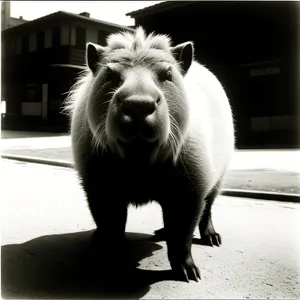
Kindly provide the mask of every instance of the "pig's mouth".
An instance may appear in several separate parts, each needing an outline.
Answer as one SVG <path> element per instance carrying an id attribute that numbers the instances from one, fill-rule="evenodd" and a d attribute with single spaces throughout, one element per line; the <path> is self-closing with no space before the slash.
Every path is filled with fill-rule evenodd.
<path id="1" fill-rule="evenodd" d="M 159 144 L 158 140 L 151 141 L 151 142 L 145 139 L 140 136 L 135 136 L 134 138 L 125 141 L 120 139 L 117 139 L 118 144 L 125 158 L 137 160 L 149 160 L 149 159 L 156 150 L 158 148 L 158 144 Z"/>
<path id="2" fill-rule="evenodd" d="M 137 150 L 145 150 L 154 147 L 158 145 L 158 140 L 156 139 L 152 141 L 147 140 L 140 136 L 136 136 L 130 139 L 124 140 L 118 138 L 117 140 L 120 146 L 126 149 Z"/>

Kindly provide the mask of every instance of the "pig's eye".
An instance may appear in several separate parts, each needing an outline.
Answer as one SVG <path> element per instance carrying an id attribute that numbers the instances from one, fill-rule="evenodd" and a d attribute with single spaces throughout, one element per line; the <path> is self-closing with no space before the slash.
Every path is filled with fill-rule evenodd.
<path id="1" fill-rule="evenodd" d="M 171 68 L 168 68 L 160 72 L 159 77 L 160 81 L 172 81 L 172 72 Z"/>
<path id="2" fill-rule="evenodd" d="M 172 74 L 171 70 L 168 70 L 165 75 L 166 79 L 166 80 L 171 81 L 172 81 Z"/>
<path id="3" fill-rule="evenodd" d="M 115 83 L 120 81 L 121 79 L 120 73 L 116 70 L 111 68 L 112 67 L 107 66 L 106 69 L 105 77 L 106 81 L 111 81 Z"/>

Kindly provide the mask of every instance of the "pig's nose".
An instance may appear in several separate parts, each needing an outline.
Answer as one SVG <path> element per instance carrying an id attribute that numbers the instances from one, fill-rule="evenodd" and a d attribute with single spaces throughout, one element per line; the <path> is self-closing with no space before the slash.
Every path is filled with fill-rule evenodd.
<path id="1" fill-rule="evenodd" d="M 123 114 L 135 119 L 137 118 L 139 119 L 143 119 L 150 115 L 154 113 L 160 101 L 160 96 L 155 99 L 152 97 L 131 96 L 121 99 L 123 98 L 118 97 L 118 101 L 120 105 L 121 110 Z"/>

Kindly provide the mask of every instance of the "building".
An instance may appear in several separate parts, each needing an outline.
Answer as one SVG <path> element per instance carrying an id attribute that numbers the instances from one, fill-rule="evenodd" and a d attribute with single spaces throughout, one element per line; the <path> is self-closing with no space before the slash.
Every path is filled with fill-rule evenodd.
<path id="1" fill-rule="evenodd" d="M 1 4 L 1 30 L 3 30 L 22 24 L 28 22 L 26 19 L 25 21 L 21 15 L 19 18 L 17 18 L 11 17 L 10 10 L 10 2 L 8 1 L 2 1 Z"/>
<path id="2" fill-rule="evenodd" d="M 6 113 L 2 117 L 2 128 L 10 129 L 59 130 L 66 130 L 68 122 L 66 115 L 62 114 L 62 104 L 68 92 L 79 72 L 84 69 L 85 61 L 85 49 L 87 41 L 101 44 L 105 43 L 106 36 L 114 32 L 126 30 L 133 31 L 133 29 L 110 23 L 90 18 L 89 14 L 85 12 L 78 15 L 60 11 L 43 17 L 2 31 L 2 98 L 6 103 Z"/>
<path id="3" fill-rule="evenodd" d="M 194 41 L 196 51 L 195 58 L 214 72 L 222 82 L 228 94 L 233 109 L 237 132 L 237 144 L 238 148 L 261 147 L 288 147 L 299 146 L 300 129 L 299 122 L 299 38 L 300 3 L 292 1 L 169 1 L 126 14 L 135 19 L 135 25 L 144 27 L 148 33 L 153 31 L 170 35 L 175 44 L 190 40 Z"/>

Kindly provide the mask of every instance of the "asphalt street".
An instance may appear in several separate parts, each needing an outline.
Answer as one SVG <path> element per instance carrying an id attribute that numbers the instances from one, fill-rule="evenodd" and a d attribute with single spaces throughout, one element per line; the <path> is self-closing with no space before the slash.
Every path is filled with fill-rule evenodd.
<path id="1" fill-rule="evenodd" d="M 298 163 L 300 156 L 300 149 L 294 150 L 237 150 L 234 155 L 229 167 L 229 171 L 225 179 L 224 188 L 230 189 L 249 190 L 282 193 L 300 195 L 300 164 Z M 57 135 L 53 136 L 49 133 L 35 133 L 7 131 L 2 131 L 3 138 L 1 141 L 1 148 L 2 154 L 21 156 L 36 157 L 42 159 L 48 159 L 68 162 L 72 163 L 71 143 L 69 135 Z"/>
<path id="2" fill-rule="evenodd" d="M 70 169 L 1 159 L 1 199 L 4 206 L 1 210 L 2 226 L 1 271 L 2 299 L 38 298 L 81 299 L 98 298 L 179 299 L 300 299 L 300 203 L 287 203 L 219 196 L 212 211 L 216 229 L 222 236 L 223 244 L 219 247 L 200 246 L 197 231 L 193 248 L 194 259 L 202 274 L 202 280 L 198 283 L 194 282 L 186 283 L 177 281 L 172 278 L 166 252 L 165 242 L 155 242 L 151 240 L 153 231 L 162 226 L 161 211 L 159 205 L 153 204 L 137 209 L 130 207 L 126 230 L 130 257 L 136 269 L 128 273 L 120 268 L 107 273 L 103 269 L 97 262 L 97 253 L 93 252 L 90 242 L 91 235 L 95 227 L 74 170 Z M 122 248 L 115 251 L 122 256 Z"/>
<path id="3" fill-rule="evenodd" d="M 35 155 L 52 158 L 56 158 L 60 160 L 72 161 L 71 146 L 71 140 L 69 135 L 47 134 L 40 136 L 35 132 L 24 134 L 26 136 L 17 136 L 18 132 L 2 131 L 1 133 L 3 137 L 1 143 L 2 153 L 20 154 L 25 152 L 33 156 Z M 231 162 L 230 167 L 231 170 L 239 170 L 270 169 L 280 171 L 300 172 L 300 165 L 296 163 L 299 159 L 300 155 L 300 149 L 291 149 L 287 150 L 283 149 L 269 150 L 264 149 L 262 150 L 237 150 Z"/>

